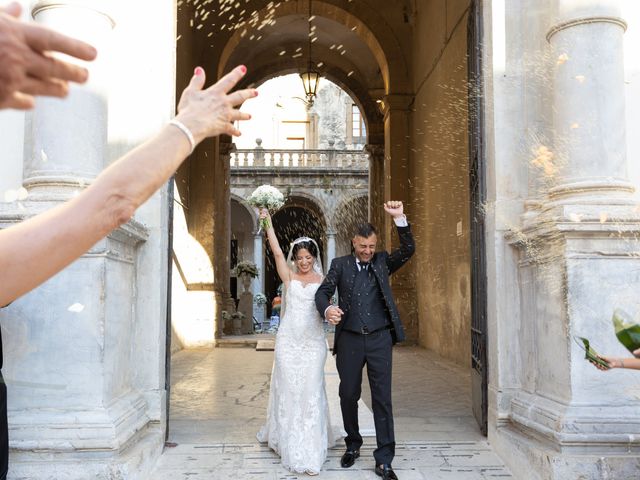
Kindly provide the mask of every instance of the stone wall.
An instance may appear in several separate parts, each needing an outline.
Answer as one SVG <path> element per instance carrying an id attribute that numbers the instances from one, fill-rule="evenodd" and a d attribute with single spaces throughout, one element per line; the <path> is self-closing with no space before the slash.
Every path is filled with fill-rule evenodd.
<path id="1" fill-rule="evenodd" d="M 417 4 L 414 41 L 421 46 L 413 57 L 415 89 L 416 93 L 411 124 L 412 138 L 410 217 L 416 237 L 417 252 L 413 260 L 418 297 L 419 340 L 420 344 L 462 365 L 468 365 L 470 360 L 470 295 L 469 180 L 467 112 L 467 2 L 454 2 L 455 8 L 444 7 L 444 0 Z"/>

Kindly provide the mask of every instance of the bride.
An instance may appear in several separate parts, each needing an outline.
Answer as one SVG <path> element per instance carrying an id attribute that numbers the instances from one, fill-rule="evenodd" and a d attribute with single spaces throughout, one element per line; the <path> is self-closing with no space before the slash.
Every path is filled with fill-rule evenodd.
<path id="1" fill-rule="evenodd" d="M 292 244 L 286 260 L 280 247 L 267 209 L 260 209 L 260 218 L 267 220 L 266 234 L 275 258 L 277 272 L 284 285 L 281 320 L 276 340 L 266 422 L 257 435 L 259 442 L 268 442 L 269 447 L 281 456 L 282 466 L 295 473 L 318 474 L 326 458 L 328 448 L 332 439 L 324 377 L 324 368 L 327 352 L 323 323 L 315 307 L 315 293 L 323 279 L 318 247 L 313 239 L 306 237 L 297 238 Z"/>

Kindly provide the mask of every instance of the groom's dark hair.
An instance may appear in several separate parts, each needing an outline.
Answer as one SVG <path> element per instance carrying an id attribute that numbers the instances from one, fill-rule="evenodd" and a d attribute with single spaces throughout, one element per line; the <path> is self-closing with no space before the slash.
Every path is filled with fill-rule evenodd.
<path id="1" fill-rule="evenodd" d="M 374 234 L 378 235 L 377 234 L 377 231 L 375 227 L 370 223 L 365 223 L 358 226 L 355 236 L 360 236 L 364 238 L 367 238 Z"/>

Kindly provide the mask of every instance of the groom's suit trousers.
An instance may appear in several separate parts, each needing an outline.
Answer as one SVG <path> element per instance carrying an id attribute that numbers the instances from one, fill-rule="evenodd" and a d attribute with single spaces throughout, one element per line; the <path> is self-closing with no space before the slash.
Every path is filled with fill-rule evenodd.
<path id="1" fill-rule="evenodd" d="M 392 362 L 392 337 L 389 329 L 384 329 L 368 335 L 343 330 L 337 343 L 336 360 L 337 369 L 341 380 L 339 392 L 344 425 L 347 435 L 345 442 L 348 450 L 359 450 L 363 442 L 359 432 L 358 413 L 358 401 L 361 395 L 362 371 L 366 363 L 372 398 L 372 403 L 376 433 L 377 449 L 373 452 L 377 464 L 391 464 L 395 453 L 395 444 L 391 394 Z"/>

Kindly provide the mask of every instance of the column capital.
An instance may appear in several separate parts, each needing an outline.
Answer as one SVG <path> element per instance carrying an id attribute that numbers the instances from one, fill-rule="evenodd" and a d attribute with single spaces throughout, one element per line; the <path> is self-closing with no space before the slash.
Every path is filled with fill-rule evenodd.
<path id="1" fill-rule="evenodd" d="M 385 148 L 384 144 L 367 144 L 364 146 L 364 150 L 368 153 L 369 153 L 372 158 L 376 159 L 383 158 L 385 154 Z"/>
<path id="2" fill-rule="evenodd" d="M 415 97 L 413 94 L 388 94 L 383 97 L 382 102 L 382 109 L 385 120 L 389 114 L 393 112 L 408 112 L 413 101 Z"/>
<path id="3" fill-rule="evenodd" d="M 112 16 L 104 11 L 104 2 L 92 1 L 64 0 L 40 0 L 35 2 L 31 9 L 32 18 L 35 19 L 37 15 L 47 10 L 62 8 L 71 8 L 84 9 L 105 17 L 105 19 L 109 22 L 112 29 L 116 26 L 116 23 Z"/>
<path id="4" fill-rule="evenodd" d="M 627 28 L 627 23 L 621 18 L 613 16 L 588 16 L 586 17 L 581 17 L 562 21 L 552 26 L 546 35 L 547 42 L 551 42 L 551 38 L 557 33 L 563 30 L 580 25 L 600 23 L 610 23 L 621 27 L 625 32 Z"/>
<path id="5" fill-rule="evenodd" d="M 220 142 L 219 145 L 219 152 L 221 156 L 229 156 L 232 152 L 236 151 L 236 144 L 232 142 Z"/>

